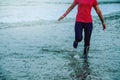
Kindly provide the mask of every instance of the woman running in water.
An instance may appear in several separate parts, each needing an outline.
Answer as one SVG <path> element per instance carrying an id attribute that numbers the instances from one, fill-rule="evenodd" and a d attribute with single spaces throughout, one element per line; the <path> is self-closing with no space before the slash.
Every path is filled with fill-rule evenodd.
<path id="1" fill-rule="evenodd" d="M 73 2 L 63 15 L 57 20 L 60 21 L 66 17 L 73 8 L 77 5 L 78 5 L 78 9 L 77 9 L 78 11 L 77 12 L 75 26 L 75 41 L 73 43 L 73 47 L 76 48 L 77 48 L 78 44 L 82 39 L 83 38 L 82 33 L 83 29 L 84 31 L 84 35 L 85 33 L 84 38 L 84 57 L 87 57 L 87 54 L 89 50 L 90 42 L 91 35 L 93 26 L 92 22 L 92 18 L 91 13 L 92 7 L 94 8 L 100 19 L 102 23 L 103 29 L 103 30 L 107 28 L 106 27 L 101 11 L 99 8 L 97 0 L 74 0 Z"/>

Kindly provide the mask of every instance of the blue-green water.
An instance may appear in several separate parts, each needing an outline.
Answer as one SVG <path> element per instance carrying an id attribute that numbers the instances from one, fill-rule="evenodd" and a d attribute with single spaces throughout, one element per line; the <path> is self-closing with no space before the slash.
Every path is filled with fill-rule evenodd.
<path id="1" fill-rule="evenodd" d="M 120 34 L 119 36 L 120 30 L 119 28 L 120 24 L 120 4 L 119 0 L 99 0 L 100 8 L 104 16 L 107 27 L 105 31 L 102 30 L 102 26 L 100 21 L 93 10 L 92 12 L 93 18 L 94 27 L 92 35 L 91 44 L 88 60 L 84 60 L 84 59 L 79 57 L 83 54 L 83 40 L 79 45 L 78 49 L 73 49 L 72 44 L 74 40 L 74 27 L 76 11 L 76 7 L 63 21 L 59 22 L 57 21 L 58 17 L 63 14 L 73 0 L 67 0 L 63 1 L 59 0 L 51 0 L 53 1 L 47 0 L 5 0 L 0 2 L 0 80 L 119 80 L 120 78 L 120 59 L 119 61 L 120 55 Z"/>

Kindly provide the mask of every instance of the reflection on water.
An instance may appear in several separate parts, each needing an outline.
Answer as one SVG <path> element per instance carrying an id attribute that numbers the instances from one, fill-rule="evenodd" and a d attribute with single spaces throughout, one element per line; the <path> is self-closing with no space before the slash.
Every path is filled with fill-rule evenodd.
<path id="1" fill-rule="evenodd" d="M 75 70 L 79 72 L 76 73 L 76 78 L 80 78 L 82 80 L 86 80 L 86 79 L 90 74 L 89 63 L 87 59 L 84 59 L 82 65 L 82 67 L 79 67 L 78 70 Z M 80 65 L 80 64 L 79 63 L 79 65 Z"/>
<path id="2" fill-rule="evenodd" d="M 87 80 L 85 79 L 89 77 L 87 76 L 89 76 L 91 71 L 89 67 L 90 66 L 89 61 L 88 59 L 84 58 L 78 59 L 80 58 L 77 58 L 73 57 L 76 56 L 81 57 L 79 55 L 71 54 L 69 54 L 69 58 L 70 62 L 69 65 L 71 69 L 72 70 L 73 70 L 70 75 L 73 80 Z"/>
<path id="3" fill-rule="evenodd" d="M 84 80 L 86 79 L 89 74 L 90 76 L 90 72 L 88 59 L 84 59 L 82 69 L 83 70 L 82 74 L 80 74 L 81 79 Z M 77 77 L 79 77 L 78 75 Z"/>

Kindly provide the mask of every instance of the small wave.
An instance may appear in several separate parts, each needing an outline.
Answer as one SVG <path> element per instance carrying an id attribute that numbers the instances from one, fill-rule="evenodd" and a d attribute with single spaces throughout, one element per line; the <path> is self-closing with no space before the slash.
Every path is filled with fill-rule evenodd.
<path id="1" fill-rule="evenodd" d="M 0 64 L 0 80 L 13 80 L 7 75 L 6 75 L 8 72 L 4 70 L 3 69 Z"/>
<path id="2" fill-rule="evenodd" d="M 65 52 L 78 52 L 76 50 L 72 49 L 65 49 L 53 48 L 44 48 L 46 47 L 42 48 L 42 51 L 49 52 L 61 53 L 62 51 L 62 53 Z"/>
<path id="3" fill-rule="evenodd" d="M 45 2 L 45 4 L 60 4 L 58 5 L 63 4 L 71 4 L 71 2 Z"/>
<path id="4" fill-rule="evenodd" d="M 119 4 L 120 2 L 120 1 L 100 1 L 99 4 Z"/>
<path id="5" fill-rule="evenodd" d="M 117 12 L 106 15 L 105 18 L 107 20 L 113 20 L 120 19 L 120 13 L 119 15 L 120 11 L 118 12 Z"/>
<path id="6" fill-rule="evenodd" d="M 0 29 L 12 28 L 16 27 L 14 28 L 19 27 L 28 27 L 39 26 L 53 24 L 57 22 L 54 20 L 49 21 L 51 20 L 37 20 L 35 21 L 28 21 L 14 22 L 9 22 L 11 23 L 7 22 L 0 22 Z"/>
<path id="7" fill-rule="evenodd" d="M 120 2 L 120 1 L 101 1 L 97 3 L 101 4 L 119 4 Z M 58 5 L 63 4 L 71 4 L 73 2 L 45 2 L 45 4 L 60 4 Z"/>

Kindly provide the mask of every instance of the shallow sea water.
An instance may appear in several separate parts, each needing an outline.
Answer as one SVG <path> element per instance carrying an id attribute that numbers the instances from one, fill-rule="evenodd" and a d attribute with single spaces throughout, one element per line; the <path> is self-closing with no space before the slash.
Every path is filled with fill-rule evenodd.
<path id="1" fill-rule="evenodd" d="M 110 7 L 109 4 L 100 4 L 100 6 L 102 10 L 104 15 L 107 28 L 104 32 L 102 29 L 102 26 L 100 21 L 98 17 L 94 15 L 94 10 L 93 13 L 94 17 L 93 18 L 94 27 L 93 30 L 90 49 L 88 59 L 86 60 L 82 58 L 81 57 L 83 53 L 83 41 L 79 44 L 78 49 L 73 49 L 72 44 L 74 40 L 74 28 L 75 14 L 76 10 L 74 9 L 67 18 L 60 22 L 57 22 L 57 19 L 64 11 L 69 5 L 71 3 L 67 0 L 64 2 L 54 0 L 50 2 L 51 1 L 44 0 L 46 1 L 41 1 L 35 0 L 37 1 L 30 0 L 22 1 L 18 0 L 15 4 L 15 0 L 11 1 L 8 0 L 4 1 L 0 1 L 1 2 L 0 15 L 0 80 L 119 80 L 120 76 L 120 59 L 119 61 L 120 53 L 120 34 L 119 36 L 120 30 L 119 31 L 120 21 L 120 4 L 118 3 L 111 3 Z M 107 11 L 103 11 L 105 10 L 103 9 L 107 7 L 108 7 Z M 49 11 L 44 9 L 48 9 L 49 6 Z M 109 8 L 114 10 L 109 10 Z M 17 2 L 21 2 L 20 4 Z M 54 12 L 55 14 L 51 13 Z"/>

